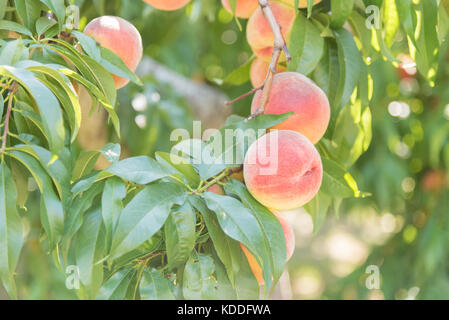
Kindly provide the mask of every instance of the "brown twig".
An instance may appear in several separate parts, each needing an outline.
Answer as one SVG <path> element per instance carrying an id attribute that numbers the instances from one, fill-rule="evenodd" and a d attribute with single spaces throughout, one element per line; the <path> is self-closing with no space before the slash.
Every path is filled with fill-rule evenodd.
<path id="1" fill-rule="evenodd" d="M 281 28 L 274 15 L 268 3 L 268 0 L 259 0 L 259 4 L 265 16 L 269 23 L 273 33 L 274 37 L 274 43 L 273 52 L 269 68 L 264 84 L 262 95 L 261 103 L 259 107 L 255 112 L 255 115 L 250 116 L 251 119 L 258 115 L 263 113 L 268 102 L 273 80 L 274 75 L 282 52 L 284 51 L 288 62 L 291 60 L 291 57 L 287 47 L 286 42 L 282 33 Z"/>
<path id="2" fill-rule="evenodd" d="M 256 88 L 254 88 L 248 92 L 230 101 L 226 101 L 225 104 L 227 106 L 231 105 L 236 102 L 245 98 L 251 95 L 259 90 L 263 89 L 264 85 L 263 83 L 262 85 Z"/>
<path id="3" fill-rule="evenodd" d="M 14 96 L 15 95 L 17 91 L 17 87 L 16 82 L 13 82 L 13 83 L 10 90 L 8 99 L 8 104 L 4 125 L 4 129 L 2 139 L 2 144 L 0 150 L 0 155 L 1 155 L 5 152 L 6 148 L 7 137 L 9 132 L 9 127 L 10 119 L 12 108 L 12 103 Z"/>
<path id="4" fill-rule="evenodd" d="M 230 105 L 235 102 L 240 100 L 260 90 L 263 90 L 262 95 L 261 103 L 258 109 L 246 119 L 248 121 L 263 113 L 268 102 L 275 73 L 282 52 L 284 52 L 288 63 L 291 59 L 291 56 L 288 50 L 281 28 L 274 15 L 267 0 L 259 0 L 259 5 L 270 25 L 274 36 L 274 41 L 273 52 L 270 63 L 265 80 L 261 86 L 252 90 L 233 100 L 225 103 L 226 105 Z"/>

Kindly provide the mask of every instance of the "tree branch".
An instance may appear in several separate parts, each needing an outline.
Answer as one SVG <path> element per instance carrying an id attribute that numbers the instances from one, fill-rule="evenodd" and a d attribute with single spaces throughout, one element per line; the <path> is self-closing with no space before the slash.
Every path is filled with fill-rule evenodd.
<path id="1" fill-rule="evenodd" d="M 255 88 L 239 97 L 228 102 L 225 104 L 229 105 L 246 97 L 260 90 L 263 90 L 262 95 L 261 103 L 254 113 L 249 116 L 247 120 L 248 121 L 263 113 L 268 102 L 273 80 L 281 54 L 284 52 L 287 58 L 287 62 L 291 61 L 291 56 L 288 50 L 282 31 L 281 27 L 277 21 L 269 5 L 268 0 L 258 0 L 260 7 L 269 23 L 274 36 L 273 52 L 270 63 L 265 80 L 261 86 L 257 88 Z"/>
<path id="2" fill-rule="evenodd" d="M 2 144 L 0 150 L 0 155 L 1 155 L 5 152 L 6 148 L 7 138 L 9 131 L 9 126 L 12 107 L 13 98 L 17 91 L 17 86 L 16 82 L 13 82 L 13 83 L 10 90 L 8 99 L 8 104 L 4 125 L 4 129 L 2 139 Z"/>
<path id="3" fill-rule="evenodd" d="M 273 79 L 282 51 L 284 51 L 288 62 L 291 60 L 291 56 L 289 52 L 284 38 L 281 31 L 281 27 L 277 21 L 269 5 L 268 0 L 259 0 L 259 4 L 265 16 L 269 23 L 273 33 L 274 37 L 274 43 L 273 52 L 266 78 L 263 84 L 263 89 L 261 103 L 260 107 L 248 118 L 251 119 L 258 115 L 263 113 L 268 102 L 271 90 Z"/>

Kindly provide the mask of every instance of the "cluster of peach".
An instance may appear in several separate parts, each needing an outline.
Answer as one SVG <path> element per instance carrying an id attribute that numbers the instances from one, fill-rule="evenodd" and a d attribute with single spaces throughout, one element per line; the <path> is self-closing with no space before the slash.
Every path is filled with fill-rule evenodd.
<path id="1" fill-rule="evenodd" d="M 264 114 L 278 114 L 294 112 L 287 120 L 269 129 L 269 133 L 261 137 L 251 145 L 245 158 L 243 174 L 241 178 L 254 198 L 272 211 L 279 221 L 284 231 L 287 249 L 287 260 L 292 256 L 295 245 L 293 230 L 279 211 L 295 209 L 302 206 L 315 197 L 321 186 L 323 170 L 320 156 L 314 145 L 322 138 L 328 126 L 330 118 L 330 108 L 327 96 L 314 82 L 305 76 L 295 72 L 283 72 L 275 75 L 267 104 L 264 109 Z M 142 57 L 143 52 L 141 36 L 134 26 L 122 18 L 109 16 L 104 16 L 92 20 L 83 31 L 92 37 L 101 45 L 115 52 L 131 70 L 135 70 Z M 251 75 L 254 85 L 260 85 L 264 80 L 273 48 L 274 39 L 269 24 L 258 5 L 258 0 L 237 0 L 236 15 L 240 17 L 250 17 L 247 28 L 248 41 L 257 57 L 252 66 Z M 279 1 L 270 1 L 270 6 L 287 40 L 295 15 L 293 6 L 294 0 L 281 0 Z M 176 10 L 187 4 L 191 0 L 143 0 L 158 9 L 167 10 Z M 263 283 L 262 272 L 254 256 L 242 245 L 242 248 L 259 283 Z M 254 96 L 251 109 L 253 113 L 261 106 L 262 94 L 260 89 Z M 114 75 L 117 90 L 127 84 L 128 80 Z M 207 191 L 222 194 L 221 186 L 215 185 Z M 222 0 L 225 7 L 230 11 L 228 0 Z M 299 5 L 304 7 L 308 0 L 300 0 Z M 267 154 L 270 160 L 267 164 Z"/>
<path id="2" fill-rule="evenodd" d="M 302 74 L 294 72 L 286 72 L 285 66 L 279 65 L 273 81 L 268 101 L 264 109 L 264 114 L 280 114 L 293 111 L 292 116 L 282 123 L 270 128 L 269 133 L 260 138 L 249 147 L 244 164 L 244 181 L 251 194 L 261 203 L 272 211 L 279 220 L 283 228 L 287 247 L 287 260 L 292 256 L 295 243 L 293 231 L 279 211 L 296 209 L 309 202 L 320 189 L 323 172 L 321 157 L 314 146 L 324 135 L 330 121 L 330 108 L 327 96 L 314 82 Z M 258 89 L 265 80 L 273 52 L 274 36 L 269 22 L 265 17 L 258 0 L 237 0 L 234 13 L 238 18 L 249 18 L 246 30 L 247 40 L 256 57 L 251 66 L 250 76 L 253 87 Z M 269 4 L 288 46 L 290 34 L 296 14 L 294 6 L 295 0 L 270 0 Z M 254 257 L 242 246 L 250 264 L 251 268 L 259 283 L 263 283 L 262 272 Z M 251 111 L 255 112 L 261 105 L 262 93 L 260 89 L 255 95 L 252 102 Z M 229 0 L 221 0 L 225 9 L 232 13 Z M 297 3 L 301 9 L 307 7 L 307 0 L 301 0 Z M 281 57 L 280 62 L 284 63 L 286 59 L 285 55 Z M 321 0 L 315 0 L 314 4 L 321 2 Z"/>

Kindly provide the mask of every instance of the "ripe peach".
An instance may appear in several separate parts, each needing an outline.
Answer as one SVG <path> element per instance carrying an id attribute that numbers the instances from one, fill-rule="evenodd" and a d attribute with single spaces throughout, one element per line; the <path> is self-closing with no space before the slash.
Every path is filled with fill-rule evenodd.
<path id="1" fill-rule="evenodd" d="M 170 11 L 178 10 L 188 4 L 191 0 L 143 0 L 143 1 L 157 9 L 161 10 Z"/>
<path id="2" fill-rule="evenodd" d="M 284 232 L 285 239 L 286 243 L 286 252 L 287 254 L 286 261 L 289 261 L 293 254 L 295 247 L 295 237 L 294 232 L 291 226 L 288 222 L 282 215 L 283 214 L 276 212 L 272 212 L 278 219 Z M 262 271 L 254 256 L 241 244 L 240 245 L 242 250 L 247 258 L 249 264 L 251 269 L 259 284 L 262 285 L 264 282 L 263 278 Z"/>
<path id="3" fill-rule="evenodd" d="M 297 131 L 305 136 L 314 144 L 318 142 L 326 132 L 330 119 L 330 107 L 328 99 L 325 93 L 311 80 L 300 73 L 292 72 L 284 72 L 274 76 L 272 87 L 268 103 L 265 108 L 264 113 L 269 114 L 279 114 L 294 111 L 293 115 L 283 122 L 273 127 L 272 129 L 289 130 Z M 251 111 L 254 112 L 260 107 L 262 96 L 262 92 L 258 91 L 253 98 Z"/>
<path id="4" fill-rule="evenodd" d="M 256 9 L 258 6 L 258 0 L 237 0 L 236 5 L 235 11 L 235 15 L 240 18 L 245 18 L 243 19 L 249 18 Z M 231 13 L 232 13 L 232 10 L 230 6 L 229 0 L 222 0 L 222 4 L 227 11 Z"/>
<path id="5" fill-rule="evenodd" d="M 248 23 L 246 33 L 248 42 L 253 52 L 262 59 L 269 61 L 273 53 L 274 37 L 272 30 L 269 23 L 260 7 L 250 16 Z M 295 9 L 288 5 L 278 2 L 270 2 L 270 6 L 277 21 L 282 28 L 282 32 L 286 41 L 288 42 L 290 33 L 295 17 Z M 285 61 L 285 55 L 282 53 L 281 61 Z"/>
<path id="6" fill-rule="evenodd" d="M 244 179 L 248 189 L 255 199 L 265 206 L 274 210 L 289 210 L 297 208 L 307 203 L 316 195 L 320 188 L 323 174 L 322 164 L 320 156 L 313 144 L 304 136 L 294 131 L 286 130 L 274 130 L 255 141 L 248 150 L 244 162 Z"/>
<path id="7" fill-rule="evenodd" d="M 143 52 L 142 40 L 139 32 L 131 23 L 119 17 L 111 16 L 102 16 L 91 21 L 84 29 L 84 33 L 92 37 L 103 47 L 111 50 L 121 58 L 131 71 L 135 71 L 142 58 Z M 124 87 L 130 80 L 114 75 L 113 76 L 117 90 Z"/>
<path id="8" fill-rule="evenodd" d="M 259 87 L 264 83 L 269 67 L 270 63 L 260 58 L 256 58 L 253 62 L 250 69 L 250 76 L 251 82 L 254 88 L 258 88 Z M 277 73 L 279 73 L 287 71 L 287 70 L 284 66 L 278 65 L 277 68 Z"/>

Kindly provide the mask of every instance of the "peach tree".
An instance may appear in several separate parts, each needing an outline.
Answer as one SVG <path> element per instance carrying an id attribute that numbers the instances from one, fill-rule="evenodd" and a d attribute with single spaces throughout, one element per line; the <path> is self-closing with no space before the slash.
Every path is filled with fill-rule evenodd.
<path id="1" fill-rule="evenodd" d="M 129 107 L 118 101 L 128 88 L 120 89 L 130 81 L 137 87 L 148 84 L 134 74 L 143 52 L 141 36 L 147 30 L 109 13 L 121 6 L 138 10 L 176 10 L 186 6 L 186 13 L 193 16 L 200 10 L 208 17 L 215 15 L 222 5 L 218 0 L 125 1 L 0 0 L 0 90 L 1 144 L 0 153 L 0 281 L 11 298 L 22 297 L 16 281 L 21 275 L 17 268 L 21 255 L 33 245 L 27 240 L 30 221 L 37 220 L 40 228 L 37 245 L 49 254 L 57 268 L 81 299 L 249 299 L 259 298 L 259 285 L 263 286 L 263 297 L 269 297 L 280 278 L 293 251 L 291 230 L 278 211 L 303 207 L 312 215 L 315 228 L 319 229 L 329 211 L 338 213 L 344 199 L 359 199 L 371 195 L 360 190 L 350 170 L 367 150 L 373 138 L 371 104 L 373 91 L 372 62 L 381 59 L 396 67 L 402 63 L 392 52 L 396 34 L 405 35 L 400 43 L 416 63 L 417 70 L 430 87 L 434 86 L 441 68 L 440 47 L 447 45 L 449 2 L 445 0 L 349 0 L 297 1 L 235 0 L 223 1 L 224 7 L 234 15 L 236 25 L 246 32 L 247 41 L 254 55 L 227 76 L 215 81 L 215 86 L 229 87 L 251 82 L 255 88 L 226 104 L 243 103 L 254 93 L 251 112 L 248 107 L 244 115 L 231 115 L 222 127 L 206 139 L 194 138 L 177 141 L 173 148 L 137 156 L 124 155 L 120 110 Z M 105 112 L 112 133 L 109 143 L 94 150 L 84 148 L 79 138 L 85 122 L 98 110 Z M 257 145 L 266 151 L 276 144 L 278 173 L 264 176 L 259 153 L 250 151 Z M 80 29 L 76 19 L 92 15 L 92 10 L 100 16 Z M 259 132 L 255 137 L 240 132 Z M 225 138 L 228 131 L 234 133 L 230 140 Z M 99 158 L 107 165 L 98 167 Z"/>

